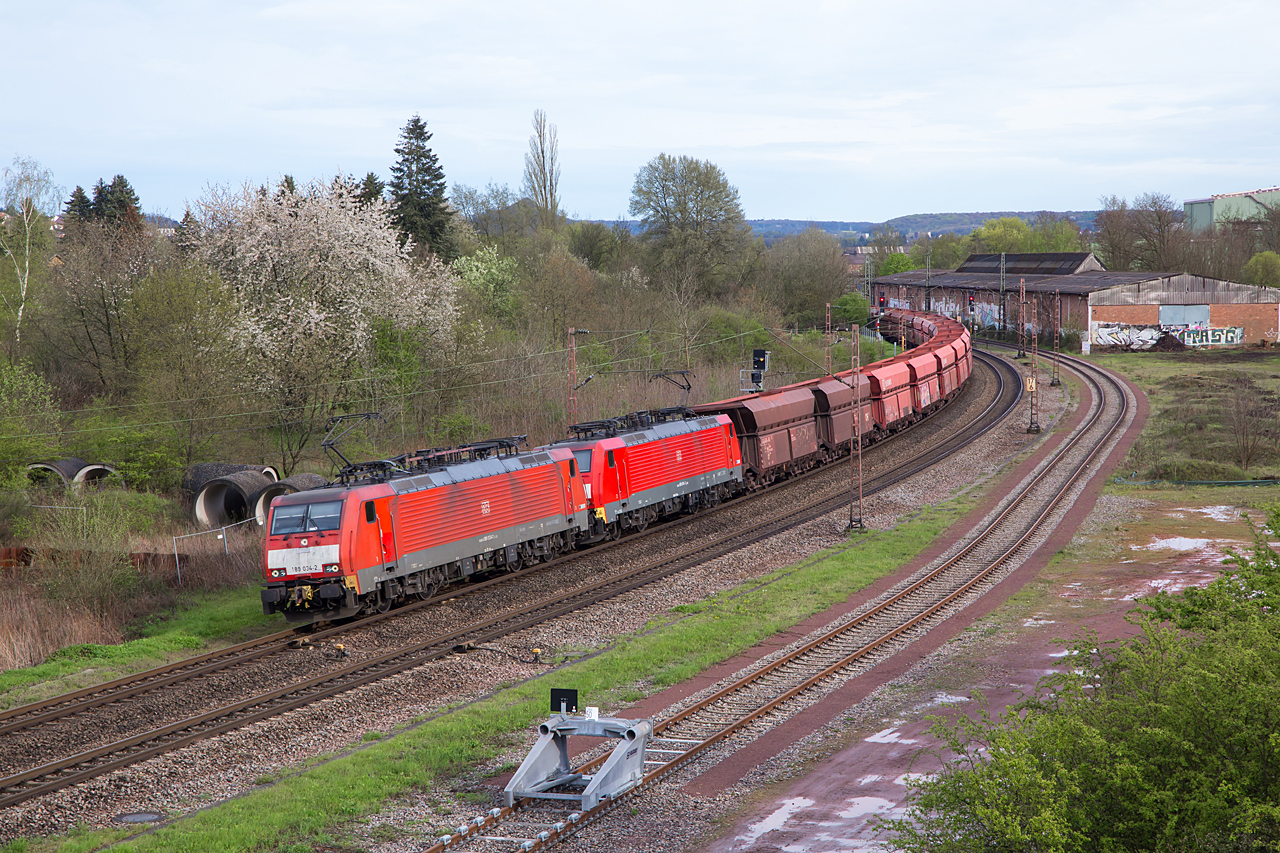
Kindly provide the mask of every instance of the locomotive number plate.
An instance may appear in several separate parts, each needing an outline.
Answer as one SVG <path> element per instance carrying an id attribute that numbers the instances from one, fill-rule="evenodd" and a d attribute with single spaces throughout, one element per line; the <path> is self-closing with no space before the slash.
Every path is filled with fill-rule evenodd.
<path id="1" fill-rule="evenodd" d="M 276 549 L 268 552 L 268 569 L 285 569 L 287 576 L 321 572 L 323 565 L 339 562 L 339 546 L 335 544 L 288 549 Z"/>

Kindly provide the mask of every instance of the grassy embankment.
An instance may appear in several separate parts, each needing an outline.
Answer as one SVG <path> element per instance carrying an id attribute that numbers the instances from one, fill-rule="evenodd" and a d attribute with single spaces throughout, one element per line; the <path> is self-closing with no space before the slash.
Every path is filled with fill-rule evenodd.
<path id="1" fill-rule="evenodd" d="M 487 760 L 518 741 L 530 724 L 543 717 L 550 686 L 572 686 L 608 712 L 646 695 L 636 684 L 658 690 L 679 682 L 836 603 L 914 556 L 972 504 L 972 498 L 961 496 L 887 532 L 866 534 L 837 550 L 821 554 L 706 601 L 677 607 L 636 636 L 624 637 L 595 655 L 556 667 L 540 678 L 503 688 L 484 700 L 408 726 L 404 730 L 282 779 L 242 797 L 182 819 L 154 833 L 127 841 L 120 850 L 248 851 L 253 850 L 312 851 L 317 844 L 341 843 L 345 824 L 374 815 L 387 800 L 428 787 L 438 779 Z M 67 838 L 15 842 L 5 853 L 23 850 L 73 853 L 129 836 L 129 830 L 82 831 Z M 447 823 L 431 830 L 447 831 Z"/>
<path id="2" fill-rule="evenodd" d="M 1130 378 L 1149 398 L 1151 410 L 1149 422 L 1128 457 L 1126 475 L 1136 471 L 1139 480 L 1235 480 L 1280 478 L 1280 354 L 1274 350 L 1246 349 L 1221 349 L 1172 353 L 1133 353 L 1092 355 L 1091 360 Z"/>

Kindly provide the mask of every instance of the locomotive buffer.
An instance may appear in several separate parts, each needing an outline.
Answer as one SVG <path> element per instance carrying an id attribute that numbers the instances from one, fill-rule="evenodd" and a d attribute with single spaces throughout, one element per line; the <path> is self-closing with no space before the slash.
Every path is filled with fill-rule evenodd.
<path id="1" fill-rule="evenodd" d="M 574 802 L 583 811 L 592 809 L 605 799 L 615 797 L 636 786 L 643 779 L 646 746 L 653 727 L 650 720 L 628 720 L 598 716 L 596 708 L 587 708 L 585 716 L 571 715 L 568 709 L 577 704 L 576 691 L 552 690 L 552 708 L 559 704 L 559 710 L 539 726 L 540 738 L 504 790 L 505 804 L 510 808 L 518 798 L 538 798 Z M 614 738 L 620 741 L 603 765 L 593 774 L 575 773 L 569 762 L 568 740 L 571 735 Z M 556 788 L 568 790 L 552 792 Z"/>

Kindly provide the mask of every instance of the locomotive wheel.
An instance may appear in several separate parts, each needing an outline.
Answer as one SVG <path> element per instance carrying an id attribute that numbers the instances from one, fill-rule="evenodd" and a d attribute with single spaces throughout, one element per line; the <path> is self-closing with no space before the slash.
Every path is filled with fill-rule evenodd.
<path id="1" fill-rule="evenodd" d="M 426 600 L 435 594 L 436 588 L 434 584 L 428 584 L 413 595 L 419 600 Z"/>

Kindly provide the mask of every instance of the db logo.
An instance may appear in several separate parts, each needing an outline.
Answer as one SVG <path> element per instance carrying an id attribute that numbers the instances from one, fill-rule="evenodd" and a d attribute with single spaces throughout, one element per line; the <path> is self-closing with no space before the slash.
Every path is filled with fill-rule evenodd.
<path id="1" fill-rule="evenodd" d="M 488 515 L 490 512 L 490 503 L 487 499 L 481 502 L 480 507 L 482 515 Z"/>

